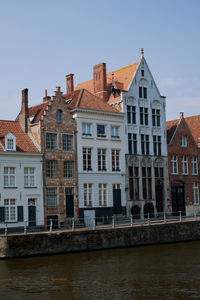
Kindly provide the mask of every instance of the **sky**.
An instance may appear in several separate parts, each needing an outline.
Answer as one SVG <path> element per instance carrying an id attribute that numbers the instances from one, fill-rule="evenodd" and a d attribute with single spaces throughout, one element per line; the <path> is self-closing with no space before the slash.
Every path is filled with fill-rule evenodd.
<path id="1" fill-rule="evenodd" d="M 66 92 L 65 74 L 74 73 L 75 84 L 91 79 L 93 75 L 93 65 L 103 62 L 107 63 L 107 73 L 138 61 L 140 57 L 140 49 L 144 47 L 144 55 L 161 94 L 166 96 L 167 120 L 179 119 L 179 112 L 184 112 L 185 116 L 200 114 L 200 20 L 199 16 L 200 8 L 200 0 L 88 0 L 0 0 L 0 119 L 7 119 L 14 120 L 19 112 L 21 104 L 21 90 L 25 88 L 29 89 L 29 105 L 34 105 L 41 102 L 46 88 L 50 96 L 54 94 L 56 86 L 61 86 L 61 91 Z"/>

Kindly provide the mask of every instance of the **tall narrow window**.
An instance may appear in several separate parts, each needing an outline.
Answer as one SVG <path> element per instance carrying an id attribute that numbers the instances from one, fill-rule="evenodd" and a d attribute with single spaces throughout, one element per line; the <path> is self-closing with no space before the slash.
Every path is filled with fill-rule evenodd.
<path id="1" fill-rule="evenodd" d="M 5 209 L 4 207 L 5 211 L 4 209 L 5 215 L 5 221 L 8 222 L 15 222 L 17 218 L 16 211 L 16 200 L 14 199 L 5 199 L 4 201 L 4 205 Z"/>
<path id="2" fill-rule="evenodd" d="M 63 113 L 61 109 L 58 109 L 56 113 L 56 122 L 58 123 L 62 123 L 63 121 Z"/>
<path id="3" fill-rule="evenodd" d="M 103 183 L 99 184 L 98 185 L 99 201 L 99 206 L 107 206 L 107 184 Z"/>
<path id="4" fill-rule="evenodd" d="M 120 138 L 119 131 L 119 126 L 111 126 L 111 138 L 114 139 L 119 139 Z"/>
<path id="5" fill-rule="evenodd" d="M 57 188 L 55 187 L 49 187 L 51 188 L 46 188 L 46 204 L 48 209 L 53 209 L 57 208 Z"/>
<path id="6" fill-rule="evenodd" d="M 145 200 L 149 199 L 148 200 L 152 198 L 152 181 L 151 168 L 149 167 L 145 168 L 147 167 L 142 167 L 142 181 L 143 195 L 143 199 Z"/>
<path id="7" fill-rule="evenodd" d="M 52 178 L 56 178 L 57 176 L 57 161 L 55 160 L 46 160 L 46 177 Z"/>
<path id="8" fill-rule="evenodd" d="M 187 137 L 185 136 L 180 136 L 180 143 L 181 147 L 187 147 Z"/>
<path id="9" fill-rule="evenodd" d="M 89 123 L 82 123 L 82 136 L 87 137 L 91 137 L 92 135 L 92 125 Z"/>
<path id="10" fill-rule="evenodd" d="M 62 147 L 64 151 L 72 151 L 73 149 L 73 135 L 63 134 L 62 137 Z"/>
<path id="11" fill-rule="evenodd" d="M 160 156 L 161 154 L 161 136 L 153 136 L 153 141 L 154 155 L 157 156 L 157 155 Z"/>
<path id="12" fill-rule="evenodd" d="M 56 150 L 57 148 L 57 134 L 53 133 L 46 133 L 46 149 L 49 150 Z"/>
<path id="13" fill-rule="evenodd" d="M 147 97 L 147 89 L 148 88 L 139 86 L 139 98 L 143 98 L 146 99 Z"/>
<path id="14" fill-rule="evenodd" d="M 120 163 L 119 156 L 120 150 L 112 149 L 112 171 L 120 171 Z"/>
<path id="15" fill-rule="evenodd" d="M 84 191 L 84 206 L 88 207 L 92 207 L 92 184 L 90 183 L 86 183 L 83 185 Z"/>
<path id="16" fill-rule="evenodd" d="M 183 156 L 182 159 L 182 173 L 183 175 L 187 175 L 188 173 L 188 158 L 185 156 Z"/>
<path id="17" fill-rule="evenodd" d="M 137 154 L 137 134 L 128 133 L 128 144 L 129 154 Z"/>
<path id="18" fill-rule="evenodd" d="M 192 175 L 198 175 L 198 165 L 197 158 L 198 157 L 195 156 L 191 157 L 192 172 Z"/>
<path id="19" fill-rule="evenodd" d="M 31 167 L 25 167 L 24 170 L 24 186 L 27 187 L 34 187 L 35 185 L 35 169 Z"/>
<path id="20" fill-rule="evenodd" d="M 149 135 L 141 135 L 141 146 L 142 154 L 145 155 L 149 155 Z"/>
<path id="21" fill-rule="evenodd" d="M 129 199 L 132 200 L 139 200 L 139 168 L 137 167 L 129 167 Z"/>
<path id="22" fill-rule="evenodd" d="M 178 159 L 176 155 L 172 155 L 171 158 L 171 170 L 172 174 L 178 174 Z"/>
<path id="23" fill-rule="evenodd" d="M 147 179 L 146 168 L 144 167 L 142 167 L 142 183 L 143 197 L 144 200 L 147 200 Z"/>
<path id="24" fill-rule="evenodd" d="M 16 168 L 14 167 L 4 167 L 4 187 L 15 187 L 16 185 Z"/>
<path id="25" fill-rule="evenodd" d="M 148 108 L 142 107 L 140 107 L 140 124 L 142 125 L 146 125 L 147 127 L 148 123 Z"/>
<path id="26" fill-rule="evenodd" d="M 106 171 L 106 149 L 98 149 L 98 171 Z"/>
<path id="27" fill-rule="evenodd" d="M 193 183 L 193 201 L 195 205 L 198 205 L 199 203 L 199 184 L 197 183 Z"/>
<path id="28" fill-rule="evenodd" d="M 64 177 L 67 178 L 73 178 L 74 174 L 74 162 L 72 161 L 64 161 Z"/>
<path id="29" fill-rule="evenodd" d="M 136 124 L 136 107 L 134 106 L 127 106 L 127 120 L 128 124 Z"/>
<path id="30" fill-rule="evenodd" d="M 86 171 L 91 171 L 92 169 L 92 148 L 83 148 L 83 170 Z"/>
<path id="31" fill-rule="evenodd" d="M 152 124 L 153 126 L 160 127 L 160 110 L 158 109 L 152 109 Z"/>

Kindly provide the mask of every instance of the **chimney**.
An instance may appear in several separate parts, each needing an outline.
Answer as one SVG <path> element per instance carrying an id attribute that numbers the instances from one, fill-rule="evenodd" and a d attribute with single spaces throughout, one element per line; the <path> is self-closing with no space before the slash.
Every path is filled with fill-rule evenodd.
<path id="1" fill-rule="evenodd" d="M 45 89 L 45 97 L 43 97 L 43 102 L 50 101 L 51 97 L 49 95 L 48 97 L 47 89 Z"/>
<path id="2" fill-rule="evenodd" d="M 28 131 L 28 119 L 29 115 L 28 108 L 28 90 L 27 88 L 22 90 L 22 99 L 21 110 L 19 116 L 19 121 L 22 128 L 25 133 L 29 132 Z"/>
<path id="3" fill-rule="evenodd" d="M 73 80 L 74 74 L 69 74 L 67 75 L 66 76 L 66 90 L 67 94 L 74 91 L 74 78 Z"/>
<path id="4" fill-rule="evenodd" d="M 105 63 L 101 63 L 99 64 L 94 66 L 93 69 L 93 75 L 94 93 L 95 95 L 101 98 L 105 101 L 107 100 L 107 86 L 106 69 L 106 65 Z"/>
<path id="5" fill-rule="evenodd" d="M 180 119 L 184 118 L 184 112 L 180 112 Z"/>

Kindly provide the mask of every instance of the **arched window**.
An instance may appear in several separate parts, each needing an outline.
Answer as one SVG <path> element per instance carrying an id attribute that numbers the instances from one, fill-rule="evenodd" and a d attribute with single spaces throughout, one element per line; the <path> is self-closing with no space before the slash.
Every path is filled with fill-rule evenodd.
<path id="1" fill-rule="evenodd" d="M 58 123 L 62 123 L 62 112 L 63 114 L 62 110 L 58 109 L 56 113 L 56 122 Z"/>

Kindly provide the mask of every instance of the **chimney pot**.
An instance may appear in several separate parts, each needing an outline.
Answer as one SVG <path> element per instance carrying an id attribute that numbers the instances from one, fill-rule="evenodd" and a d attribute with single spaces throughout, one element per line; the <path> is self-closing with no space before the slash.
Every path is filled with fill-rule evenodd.
<path id="1" fill-rule="evenodd" d="M 94 89 L 94 93 L 97 96 L 101 98 L 105 101 L 107 100 L 107 86 L 106 69 L 106 65 L 105 63 L 101 63 L 99 64 L 94 66 L 93 69 L 93 79 Z"/>
<path id="2" fill-rule="evenodd" d="M 74 75 L 74 74 L 71 73 L 71 74 L 66 75 L 66 92 L 67 94 L 74 91 L 74 77 L 73 79 Z"/>

